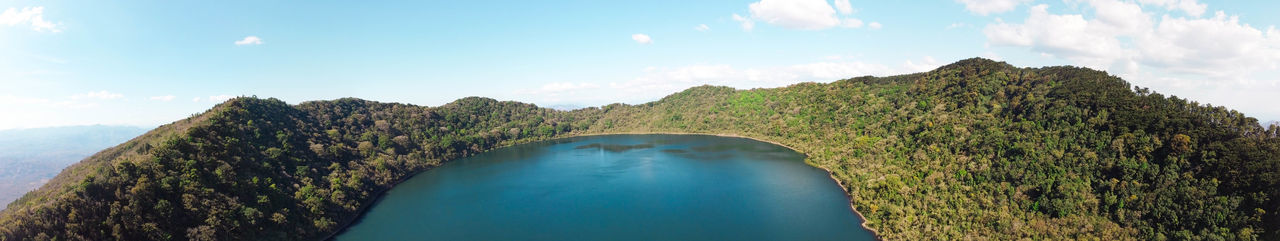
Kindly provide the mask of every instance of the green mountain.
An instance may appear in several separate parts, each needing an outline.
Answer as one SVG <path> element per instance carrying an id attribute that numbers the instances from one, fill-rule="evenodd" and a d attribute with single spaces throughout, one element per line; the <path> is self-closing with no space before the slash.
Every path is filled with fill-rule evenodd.
<path id="1" fill-rule="evenodd" d="M 123 240 L 234 240 L 239 239 L 322 240 L 348 224 L 380 193 L 413 174 L 457 158 L 516 143 L 586 134 L 670 132 L 738 135 L 786 144 L 808 155 L 806 162 L 828 170 L 848 191 L 856 208 L 867 218 L 867 226 L 889 240 L 1022 239 L 1274 240 L 1280 237 L 1280 130 L 1261 128 L 1257 120 L 1235 111 L 1154 93 L 1098 71 L 1072 67 L 1020 68 L 984 59 L 968 59 L 925 73 L 885 77 L 861 77 L 824 84 L 804 83 L 781 88 L 743 90 L 709 86 L 692 88 L 651 103 L 560 111 L 519 103 L 473 97 L 434 107 L 344 99 L 290 105 L 275 99 L 235 98 L 202 114 L 161 127 L 121 145 L 105 150 L 64 171 L 45 186 L 19 199 L 0 215 L 0 240 L 50 239 Z"/>

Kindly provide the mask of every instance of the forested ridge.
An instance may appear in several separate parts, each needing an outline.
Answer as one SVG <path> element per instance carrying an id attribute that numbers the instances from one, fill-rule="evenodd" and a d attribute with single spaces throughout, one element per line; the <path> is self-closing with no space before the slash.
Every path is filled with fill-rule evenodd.
<path id="1" fill-rule="evenodd" d="M 968 59 L 925 73 L 885 77 L 862 77 L 826 83 L 803 83 L 781 88 L 743 90 L 709 86 L 692 88 L 649 103 L 558 111 L 527 104 L 472 97 L 433 107 L 344 99 L 289 105 L 276 99 L 236 98 L 198 115 L 159 128 L 72 166 L 45 186 L 12 203 L 0 215 L 0 240 L 317 240 L 339 231 L 379 194 L 398 181 L 446 161 L 511 144 L 585 134 L 668 132 L 741 135 L 788 145 L 806 154 L 808 163 L 828 170 L 848 189 L 854 205 L 881 237 L 889 240 L 958 239 L 1280 240 L 1280 126 L 1261 127 L 1256 120 L 1236 111 L 1154 93 L 1099 71 L 1072 67 L 1020 68 L 984 59 Z"/>

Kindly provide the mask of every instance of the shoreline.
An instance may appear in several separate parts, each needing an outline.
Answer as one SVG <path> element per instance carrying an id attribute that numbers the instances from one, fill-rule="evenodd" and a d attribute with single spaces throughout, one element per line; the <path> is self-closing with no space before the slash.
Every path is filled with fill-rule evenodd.
<path id="1" fill-rule="evenodd" d="M 600 133 L 572 134 L 551 138 L 526 141 L 515 141 L 506 145 L 496 146 L 484 151 L 442 162 L 438 165 L 409 174 L 397 180 L 384 190 L 379 190 L 375 198 L 361 205 L 357 212 L 356 216 L 345 223 L 342 223 L 341 228 L 319 240 L 335 240 L 335 237 L 343 233 L 353 225 L 363 218 L 369 208 L 385 197 L 387 192 L 402 183 L 420 174 L 451 162 L 482 153 L 511 146 L 536 142 L 557 140 L 578 137 L 618 135 L 694 135 L 742 138 L 768 143 L 786 148 L 806 156 L 808 159 L 808 154 L 793 147 L 775 141 L 752 137 L 733 134 L 713 133 L 669 132 L 618 132 L 616 133 Z M 845 195 L 850 208 L 862 221 L 860 225 L 863 229 L 868 230 L 878 240 L 884 240 L 877 230 L 868 226 L 866 217 L 854 206 L 852 196 L 843 182 L 834 176 L 834 172 L 827 168 L 806 163 L 806 165 L 824 170 L 828 174 L 828 178 L 835 182 L 841 189 Z"/>
<path id="2" fill-rule="evenodd" d="M 586 136 L 626 135 L 651 135 L 655 134 L 668 135 L 698 135 L 709 136 L 728 137 L 749 139 L 772 144 L 784 147 L 808 157 L 806 153 L 793 147 L 774 141 L 748 136 L 734 134 L 716 133 L 669 132 L 619 132 L 617 133 L 597 133 L 573 135 L 557 138 L 552 138 L 548 140 Z M 806 165 L 824 170 L 828 175 L 829 179 L 835 182 L 841 189 L 848 200 L 849 207 L 862 221 L 860 226 L 869 231 L 878 240 L 885 240 L 876 229 L 872 228 L 867 225 L 868 220 L 856 207 L 853 202 L 852 195 L 842 181 L 835 177 L 833 172 L 828 168 L 810 164 L 806 162 Z"/>
<path id="3" fill-rule="evenodd" d="M 376 197 L 364 203 L 358 208 L 357 213 L 354 218 L 345 223 L 342 223 L 341 228 L 319 240 L 335 240 L 336 236 L 342 234 L 364 217 L 367 213 L 368 209 L 385 197 L 388 191 L 419 174 L 434 169 L 439 166 L 437 165 L 408 175 L 395 181 L 386 189 L 377 191 Z M 442 161 L 440 165 L 445 165 Z"/>

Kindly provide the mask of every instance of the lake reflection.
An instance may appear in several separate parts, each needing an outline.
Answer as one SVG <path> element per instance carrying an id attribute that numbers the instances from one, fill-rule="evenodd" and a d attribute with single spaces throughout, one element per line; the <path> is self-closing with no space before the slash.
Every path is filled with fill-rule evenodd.
<path id="1" fill-rule="evenodd" d="M 748 139 L 697 135 L 612 135 L 571 138 L 513 146 L 458 160 L 420 174 L 393 188 L 354 225 L 338 236 L 336 240 L 412 240 L 427 239 L 450 240 L 874 240 L 871 234 L 860 227 L 860 221 L 850 209 L 844 193 L 822 170 L 804 164 L 802 155 L 780 146 Z"/>

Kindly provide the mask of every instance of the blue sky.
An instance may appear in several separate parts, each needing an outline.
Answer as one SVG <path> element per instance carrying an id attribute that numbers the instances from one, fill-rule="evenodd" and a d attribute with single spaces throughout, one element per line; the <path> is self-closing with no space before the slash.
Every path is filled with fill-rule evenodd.
<path id="1" fill-rule="evenodd" d="M 695 85 L 710 84 L 743 88 L 783 86 L 804 81 L 824 82 L 864 75 L 880 76 L 924 71 L 961 59 L 984 56 L 1020 66 L 1081 65 L 1103 70 L 1159 92 L 1235 109 L 1263 120 L 1280 120 L 1280 105 L 1273 104 L 1280 89 L 1280 17 L 1280 1 L 1103 0 L 1032 1 L 1012 0 L 865 1 L 857 0 L 627 1 L 424 1 L 381 3 L 322 1 L 0 1 L 0 129 L 91 124 L 154 126 L 196 114 L 231 96 L 277 97 L 291 103 L 347 97 L 435 106 L 466 96 L 483 96 L 545 105 L 593 106 L 616 102 L 643 103 Z"/>

